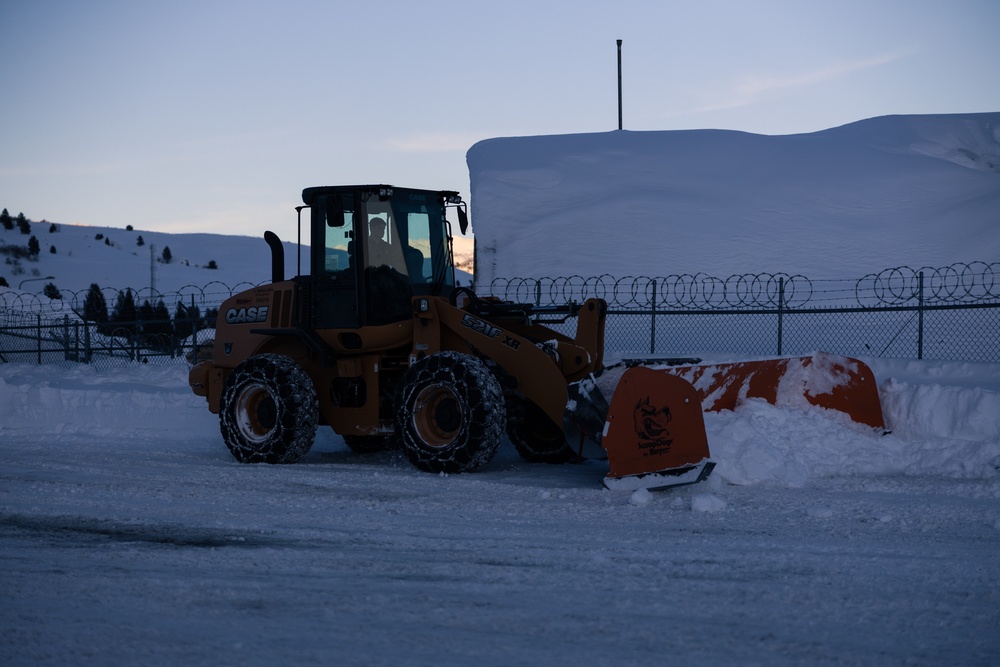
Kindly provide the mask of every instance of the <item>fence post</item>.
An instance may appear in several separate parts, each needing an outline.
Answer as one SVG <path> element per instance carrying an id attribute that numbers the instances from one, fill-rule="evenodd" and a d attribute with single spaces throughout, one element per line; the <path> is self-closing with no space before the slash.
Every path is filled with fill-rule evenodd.
<path id="1" fill-rule="evenodd" d="M 85 359 L 87 364 L 90 364 L 92 359 L 91 338 L 90 323 L 85 322 L 84 332 L 85 344 Z"/>
<path id="2" fill-rule="evenodd" d="M 36 337 L 37 355 L 37 364 L 40 365 L 42 364 L 42 338 L 41 323 L 42 317 L 40 313 L 36 313 L 37 321 L 37 333 Z"/>
<path id="3" fill-rule="evenodd" d="M 924 294 L 924 274 L 921 270 L 919 274 L 918 290 L 919 288 L 918 301 L 918 359 L 923 360 L 923 344 Z"/>
<path id="4" fill-rule="evenodd" d="M 198 357 L 198 343 L 199 335 L 198 320 L 193 319 L 192 324 L 192 337 L 191 364 L 197 364 L 199 360 Z"/>
<path id="5" fill-rule="evenodd" d="M 651 282 L 652 289 L 651 292 L 651 326 L 650 349 L 650 355 L 655 354 L 656 324 L 656 296 L 657 288 L 656 281 L 654 278 Z"/>
<path id="6" fill-rule="evenodd" d="M 784 290 L 784 278 L 779 276 L 778 312 L 777 350 L 777 355 L 783 355 L 783 312 Z"/>
<path id="7" fill-rule="evenodd" d="M 71 359 L 70 341 L 69 330 L 69 316 L 64 314 L 63 323 L 63 332 L 62 337 L 64 348 L 64 361 L 70 361 Z"/>
<path id="8" fill-rule="evenodd" d="M 535 305 L 539 307 L 541 306 L 541 281 L 536 279 L 535 294 Z"/>

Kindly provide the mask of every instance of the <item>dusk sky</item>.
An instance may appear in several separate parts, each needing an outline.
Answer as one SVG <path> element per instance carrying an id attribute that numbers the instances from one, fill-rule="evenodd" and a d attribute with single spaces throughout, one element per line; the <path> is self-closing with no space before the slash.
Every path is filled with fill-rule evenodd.
<path id="1" fill-rule="evenodd" d="M 625 130 L 729 129 L 768 134 L 812 132 L 880 115 L 1000 111 L 1000 3 L 995 0 L 673 1 L 558 2 L 388 1 L 351 2 L 277 1 L 0 0 L 0 22 L 4 37 L 0 73 L 4 102 L 0 107 L 0 207 L 36 220 L 177 232 L 200 231 L 258 236 L 267 228 L 294 239 L 294 209 L 305 186 L 369 182 L 470 192 L 465 153 L 476 141 L 495 137 L 600 132 L 618 129 L 616 39 L 622 39 Z"/>

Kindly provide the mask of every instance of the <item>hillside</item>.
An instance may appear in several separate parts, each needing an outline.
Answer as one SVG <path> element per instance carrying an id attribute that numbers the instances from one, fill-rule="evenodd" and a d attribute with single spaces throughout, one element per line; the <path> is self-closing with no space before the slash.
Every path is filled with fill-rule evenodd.
<path id="1" fill-rule="evenodd" d="M 3 256 L 0 273 L 12 290 L 23 284 L 23 292 L 39 294 L 47 283 L 54 283 L 61 293 L 85 292 L 93 282 L 103 288 L 147 290 L 153 280 L 157 291 L 162 294 L 176 293 L 186 286 L 205 287 L 217 282 L 229 287 L 270 281 L 271 275 L 271 252 L 262 238 L 204 233 L 194 234 L 168 234 L 138 229 L 132 230 L 95 226 L 68 225 L 46 222 L 31 222 L 31 234 L 22 234 L 16 226 L 13 230 L 0 229 L 0 246 L 26 247 L 32 235 L 39 240 L 40 252 L 35 259 L 16 258 L 8 254 Z M 292 277 L 297 271 L 296 229 L 290 224 L 276 230 L 285 242 L 285 277 Z M 302 271 L 308 272 L 309 248 L 304 244 L 301 260 Z M 471 283 L 471 274 L 459 271 L 459 281 L 463 284 Z M 163 250 L 170 249 L 171 262 L 162 262 Z M 144 245 L 137 245 L 140 236 Z M 213 261 L 216 268 L 208 268 Z"/>
<path id="2" fill-rule="evenodd" d="M 764 272 L 800 273 L 814 279 L 853 278 L 894 266 L 946 266 L 955 262 L 998 261 L 1000 253 L 1000 113 L 879 117 L 811 134 L 768 136 L 721 130 L 625 132 L 492 139 L 476 143 L 468 152 L 473 226 L 476 238 L 476 282 L 483 286 L 498 277 L 615 276 L 656 276 L 702 272 L 717 276 Z"/>
<path id="3" fill-rule="evenodd" d="M 162 293 L 176 292 L 186 285 L 204 286 L 216 281 L 232 286 L 242 282 L 259 283 L 270 279 L 270 253 L 262 238 L 208 234 L 166 234 L 137 229 L 131 231 L 118 228 L 55 224 L 56 231 L 50 232 L 53 222 L 32 222 L 30 236 L 17 230 L 0 230 L 0 245 L 25 246 L 32 234 L 39 240 L 40 250 L 36 260 L 22 259 L 15 264 L 8 258 L 0 273 L 14 290 L 26 280 L 34 280 L 24 285 L 23 292 L 39 293 L 46 283 L 52 282 L 62 291 L 72 292 L 86 290 L 92 282 L 108 288 L 142 290 L 150 287 L 151 271 L 156 290 Z M 286 243 L 286 261 L 294 262 L 295 245 Z M 172 258 L 168 264 L 163 261 L 163 253 L 168 247 Z M 207 267 L 214 261 L 216 269 Z M 141 236 L 143 245 L 137 245 Z"/>

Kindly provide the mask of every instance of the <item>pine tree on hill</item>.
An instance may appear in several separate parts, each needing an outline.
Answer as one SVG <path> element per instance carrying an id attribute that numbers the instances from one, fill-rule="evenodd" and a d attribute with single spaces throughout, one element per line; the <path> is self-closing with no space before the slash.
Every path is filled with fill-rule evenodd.
<path id="1" fill-rule="evenodd" d="M 148 301 L 144 302 L 140 312 L 140 317 L 143 322 L 143 332 L 146 346 L 156 349 L 169 350 L 174 346 L 173 335 L 173 328 L 170 318 L 170 312 L 161 298 L 154 306 L 150 306 Z"/>
<path id="2" fill-rule="evenodd" d="M 31 234 L 31 229 L 30 222 L 24 215 L 22 211 L 17 217 L 17 224 L 22 234 Z"/>
<path id="3" fill-rule="evenodd" d="M 197 313 L 189 313 L 189 309 L 180 301 L 178 300 L 173 319 L 173 327 L 175 336 L 182 341 L 192 335 L 193 331 L 193 321 L 198 317 Z M 197 311 L 197 306 L 192 307 Z"/>
<path id="4" fill-rule="evenodd" d="M 129 288 L 124 291 L 119 293 L 113 306 L 110 319 L 113 329 L 113 335 L 123 336 L 130 339 L 135 333 L 137 329 L 138 313 L 135 305 L 134 296 Z"/>
<path id="5" fill-rule="evenodd" d="M 28 241 L 28 251 L 30 256 L 37 258 L 40 252 L 40 244 L 37 238 L 33 234 Z"/>
<path id="6" fill-rule="evenodd" d="M 172 254 L 169 248 L 169 246 L 165 246 L 162 255 L 162 259 L 163 263 L 169 264 L 172 260 Z"/>
<path id="7" fill-rule="evenodd" d="M 98 323 L 105 323 L 108 319 L 108 312 L 105 298 L 99 286 L 95 283 L 90 286 L 84 302 L 83 320 Z"/>
<path id="8" fill-rule="evenodd" d="M 49 298 L 54 300 L 58 299 L 59 300 L 63 299 L 61 293 L 55 285 L 55 284 L 51 282 L 46 284 L 43 290 L 43 294 Z"/>
<path id="9" fill-rule="evenodd" d="M 14 222 L 7 209 L 5 207 L 0 215 L 0 223 L 8 231 L 14 229 Z"/>

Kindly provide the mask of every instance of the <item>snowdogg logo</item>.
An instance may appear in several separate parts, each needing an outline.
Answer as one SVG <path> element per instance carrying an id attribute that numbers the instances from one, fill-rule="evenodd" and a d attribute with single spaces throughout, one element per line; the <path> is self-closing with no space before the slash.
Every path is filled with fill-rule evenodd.
<path id="1" fill-rule="evenodd" d="M 261 307 L 235 308 L 231 308 L 225 312 L 225 321 L 229 324 L 254 323 L 266 322 L 268 314 L 269 306 L 259 306 Z"/>
<path id="2" fill-rule="evenodd" d="M 672 415 L 668 406 L 656 407 L 652 404 L 650 398 L 646 397 L 636 404 L 634 415 L 634 427 L 639 443 L 639 448 L 643 450 L 645 456 L 653 456 L 668 453 L 673 442 L 667 426 L 672 420 Z"/>

